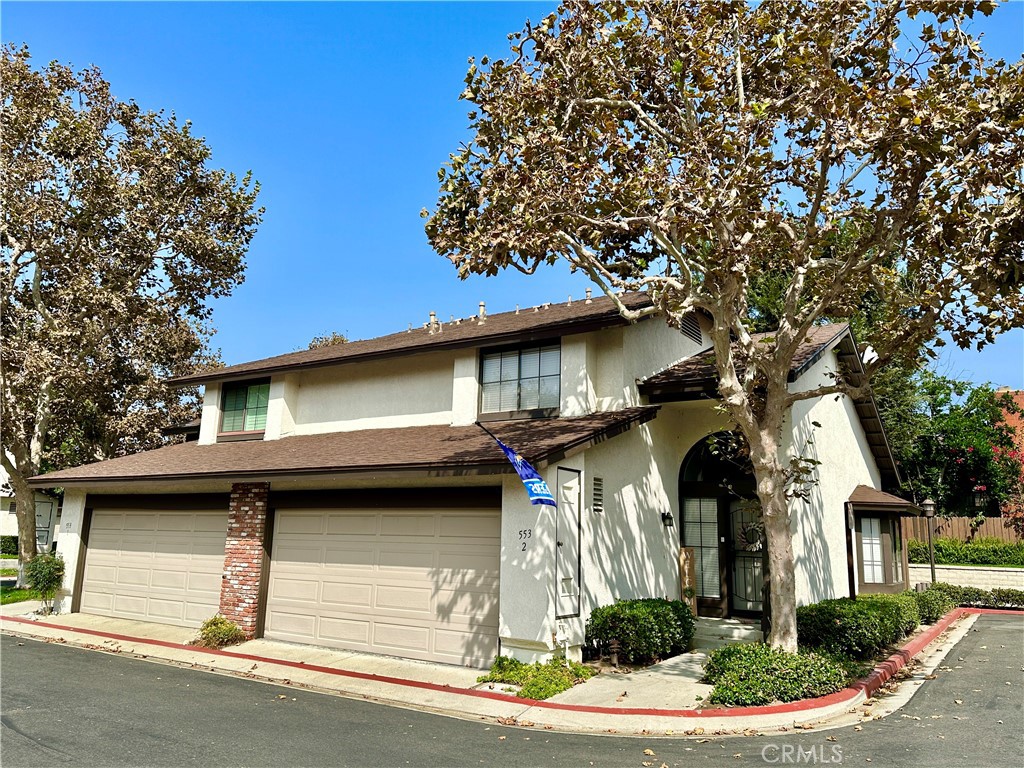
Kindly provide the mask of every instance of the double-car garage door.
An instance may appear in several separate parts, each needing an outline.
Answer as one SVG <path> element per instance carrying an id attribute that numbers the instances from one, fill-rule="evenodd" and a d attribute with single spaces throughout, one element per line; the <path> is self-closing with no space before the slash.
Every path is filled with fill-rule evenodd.
<path id="1" fill-rule="evenodd" d="M 279 509 L 275 514 L 264 633 L 269 638 L 427 660 L 478 666 L 489 664 L 497 652 L 500 516 L 498 509 L 457 507 L 428 509 L 308 508 Z M 195 627 L 218 611 L 228 515 L 226 511 L 124 510 L 95 509 L 92 513 L 81 602 L 83 612 Z"/>

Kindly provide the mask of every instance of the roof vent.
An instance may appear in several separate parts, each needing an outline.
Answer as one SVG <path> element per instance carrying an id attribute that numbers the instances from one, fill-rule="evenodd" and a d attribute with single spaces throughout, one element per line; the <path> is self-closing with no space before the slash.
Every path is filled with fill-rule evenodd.
<path id="1" fill-rule="evenodd" d="M 592 289 L 588 287 L 585 291 L 585 303 L 588 304 L 592 303 Z"/>
<path id="2" fill-rule="evenodd" d="M 568 297 L 567 304 L 567 306 L 571 306 L 572 304 L 572 298 L 571 293 Z"/>
<path id="3" fill-rule="evenodd" d="M 520 311 L 519 305 L 517 304 L 516 303 L 515 310 L 515 314 L 518 315 Z"/>
<path id="4" fill-rule="evenodd" d="M 485 302 L 481 301 L 479 304 L 479 308 L 478 319 L 481 324 L 485 322 L 486 318 L 486 311 Z"/>
<path id="5" fill-rule="evenodd" d="M 431 311 L 429 314 L 429 321 L 428 326 L 430 335 L 441 331 L 441 324 L 438 322 L 435 311 Z"/>

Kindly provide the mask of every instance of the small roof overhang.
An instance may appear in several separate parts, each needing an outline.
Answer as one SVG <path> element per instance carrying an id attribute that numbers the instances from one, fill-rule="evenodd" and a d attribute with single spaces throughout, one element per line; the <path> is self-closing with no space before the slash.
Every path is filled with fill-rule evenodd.
<path id="1" fill-rule="evenodd" d="M 388 476 L 435 478 L 509 473 L 514 470 L 492 438 L 478 426 L 431 426 L 376 429 L 202 445 L 192 441 L 29 478 L 29 485 L 38 488 L 63 487 L 94 488 L 137 484 L 204 487 L 212 481 L 235 482 L 306 478 Z M 489 422 L 490 431 L 540 469 L 655 418 L 660 406 L 642 406 L 569 418 Z"/>
<path id="2" fill-rule="evenodd" d="M 923 511 L 919 506 L 893 495 L 865 485 L 858 485 L 849 498 L 855 512 L 877 511 L 908 516 L 920 516 Z"/>

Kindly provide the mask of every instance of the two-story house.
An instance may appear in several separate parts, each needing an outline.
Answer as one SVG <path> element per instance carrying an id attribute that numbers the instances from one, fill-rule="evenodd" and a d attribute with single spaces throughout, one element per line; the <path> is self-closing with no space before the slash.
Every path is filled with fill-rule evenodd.
<path id="1" fill-rule="evenodd" d="M 68 565 L 63 609 L 192 626 L 220 611 L 254 636 L 483 667 L 499 652 L 530 660 L 550 656 L 559 641 L 577 654 L 590 610 L 619 598 L 681 595 L 680 546 L 693 547 L 700 614 L 711 616 L 756 616 L 760 610 L 761 572 L 758 529 L 745 472 L 708 451 L 707 438 L 730 427 L 715 405 L 715 380 L 704 318 L 693 315 L 676 330 L 657 318 L 627 324 L 606 297 L 440 321 L 386 336 L 272 357 L 177 380 L 177 384 L 205 386 L 202 420 L 188 442 L 37 477 L 33 485 L 65 489 L 60 549 Z M 880 491 L 895 480 L 895 470 L 873 402 L 830 397 L 794 405 L 786 450 L 808 453 L 823 463 L 809 502 L 794 502 L 798 599 L 804 603 L 865 590 L 905 588 L 907 571 L 897 518 L 909 505 Z M 792 388 L 817 386 L 840 365 L 858 371 L 860 361 L 847 326 L 816 328 L 791 375 Z M 512 467 L 478 420 L 538 468 L 557 497 L 557 507 L 531 505 Z M 648 300 L 639 293 L 624 299 L 635 307 Z"/>

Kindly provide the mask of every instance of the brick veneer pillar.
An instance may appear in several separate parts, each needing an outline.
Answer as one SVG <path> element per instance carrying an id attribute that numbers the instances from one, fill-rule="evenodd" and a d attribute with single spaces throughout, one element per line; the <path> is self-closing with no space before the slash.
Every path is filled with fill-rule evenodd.
<path id="1" fill-rule="evenodd" d="M 225 562 L 220 595 L 220 613 L 235 623 L 251 638 L 256 632 L 260 588 L 263 571 L 269 483 L 241 483 L 233 485 L 230 497 L 228 525 L 225 553 Z"/>

